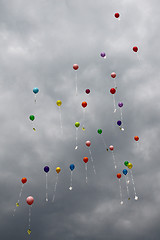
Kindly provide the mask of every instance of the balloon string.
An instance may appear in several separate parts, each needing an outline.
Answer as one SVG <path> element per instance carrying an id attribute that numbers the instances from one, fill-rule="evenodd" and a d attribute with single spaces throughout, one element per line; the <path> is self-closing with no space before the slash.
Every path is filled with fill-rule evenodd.
<path id="1" fill-rule="evenodd" d="M 83 110 L 83 127 L 84 129 L 85 121 L 85 107 Z"/>
<path id="2" fill-rule="evenodd" d="M 121 117 L 122 127 L 120 127 L 120 130 L 124 131 L 123 124 L 123 120 L 122 109 L 120 107 L 120 111 Z"/>
<path id="3" fill-rule="evenodd" d="M 57 185 L 58 181 L 58 172 L 57 174 L 56 181 L 54 189 L 53 197 L 52 202 L 54 202 L 55 198 Z"/>
<path id="4" fill-rule="evenodd" d="M 116 112 L 116 108 L 115 99 L 114 93 L 113 95 L 113 100 L 114 110 L 114 114 Z"/>
<path id="5" fill-rule="evenodd" d="M 116 170 L 117 166 L 116 163 L 115 156 L 112 150 L 112 156 L 115 168 Z"/>
<path id="6" fill-rule="evenodd" d="M 28 226 L 30 230 L 31 220 L 31 204 L 29 207 L 29 225 Z"/>
<path id="7" fill-rule="evenodd" d="M 87 171 L 87 163 L 85 164 L 86 176 L 86 184 L 88 182 Z"/>
<path id="8" fill-rule="evenodd" d="M 46 202 L 48 202 L 48 186 L 47 173 L 46 174 Z"/>
<path id="9" fill-rule="evenodd" d="M 76 145 L 75 149 L 78 149 L 78 143 L 77 145 L 78 135 L 78 128 L 76 126 Z"/>
<path id="10" fill-rule="evenodd" d="M 140 57 L 138 53 L 137 52 L 137 57 L 140 64 L 141 62 Z"/>
<path id="11" fill-rule="evenodd" d="M 132 172 L 132 170 L 130 168 L 131 177 L 134 191 L 135 196 L 135 200 L 138 200 L 138 197 L 136 192 L 134 180 Z"/>
<path id="12" fill-rule="evenodd" d="M 36 97 L 36 93 L 35 96 L 35 98 L 34 101 L 36 105 L 36 100 L 37 102 Z"/>
<path id="13" fill-rule="evenodd" d="M 76 88 L 76 93 L 75 93 L 77 97 L 78 93 L 77 80 L 78 79 L 77 74 L 77 70 L 76 72 L 75 80 Z"/>
<path id="14" fill-rule="evenodd" d="M 16 208 L 14 210 L 13 217 L 16 211 L 16 209 L 19 205 L 20 199 L 21 197 L 24 184 L 22 183 L 21 189 L 19 195 L 18 200 L 16 204 Z"/>
<path id="15" fill-rule="evenodd" d="M 119 182 L 120 192 L 120 197 L 121 201 L 120 204 L 122 205 L 123 204 L 122 195 L 121 182 L 119 178 Z"/>
<path id="16" fill-rule="evenodd" d="M 128 182 L 126 174 L 125 177 L 126 185 L 127 191 L 128 199 L 130 199 L 129 189 L 128 186 Z"/>
<path id="17" fill-rule="evenodd" d="M 70 185 L 69 190 L 70 190 L 74 189 L 72 187 L 72 170 L 71 172 L 70 181 Z"/>
<path id="18" fill-rule="evenodd" d="M 93 159 L 90 148 L 89 147 L 89 151 L 92 163 L 94 172 L 96 175 L 96 172 Z"/>
<path id="19" fill-rule="evenodd" d="M 63 131 L 62 122 L 62 118 L 61 109 L 59 105 L 59 110 L 60 122 L 61 133 L 63 136 Z"/>
<path id="20" fill-rule="evenodd" d="M 120 107 L 121 119 L 122 124 L 123 122 L 123 118 L 122 113 L 122 109 Z"/>
<path id="21" fill-rule="evenodd" d="M 114 81 L 115 89 L 117 89 L 116 82 L 114 78 Z"/>
<path id="22" fill-rule="evenodd" d="M 107 146 L 103 137 L 101 133 L 102 140 L 104 144 L 105 148 L 107 148 Z"/>

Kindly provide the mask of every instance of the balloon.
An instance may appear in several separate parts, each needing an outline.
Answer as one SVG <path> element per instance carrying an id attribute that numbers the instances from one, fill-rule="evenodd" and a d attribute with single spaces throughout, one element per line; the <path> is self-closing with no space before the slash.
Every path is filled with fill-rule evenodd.
<path id="1" fill-rule="evenodd" d="M 78 70 L 79 67 L 78 64 L 74 64 L 73 67 L 74 70 Z"/>
<path id="2" fill-rule="evenodd" d="M 137 52 L 138 51 L 138 47 L 136 46 L 134 46 L 133 49 L 134 52 Z"/>
<path id="3" fill-rule="evenodd" d="M 86 164 L 88 161 L 88 157 L 84 157 L 83 160 Z"/>
<path id="4" fill-rule="evenodd" d="M 73 171 L 75 167 L 75 165 L 73 164 L 70 165 L 70 170 Z"/>
<path id="5" fill-rule="evenodd" d="M 87 102 L 83 101 L 85 102 L 82 102 L 82 106 L 84 109 L 87 105 Z"/>
<path id="6" fill-rule="evenodd" d="M 23 184 L 27 182 L 27 177 L 26 179 L 25 177 L 21 179 L 21 181 Z"/>
<path id="7" fill-rule="evenodd" d="M 114 72 L 112 72 L 111 75 L 112 78 L 115 78 L 116 77 L 116 73 Z"/>
<path id="8" fill-rule="evenodd" d="M 102 129 L 98 129 L 97 131 L 100 135 L 102 133 Z"/>
<path id="9" fill-rule="evenodd" d="M 119 13 L 115 13 L 114 17 L 115 15 L 115 18 L 119 18 L 120 14 Z"/>
<path id="10" fill-rule="evenodd" d="M 130 169 L 133 167 L 132 163 L 128 163 L 127 167 Z"/>
<path id="11" fill-rule="evenodd" d="M 32 205 L 34 201 L 34 198 L 32 196 L 28 196 L 30 197 L 27 197 L 26 202 L 29 204 L 27 205 Z"/>
<path id="12" fill-rule="evenodd" d="M 59 100 L 56 102 L 57 106 L 61 106 L 62 103 L 61 100 Z"/>
<path id="13" fill-rule="evenodd" d="M 103 51 L 100 55 L 102 55 L 100 56 L 104 58 L 106 55 Z"/>
<path id="14" fill-rule="evenodd" d="M 90 93 L 90 89 L 86 89 L 85 91 L 88 95 Z"/>
<path id="15" fill-rule="evenodd" d="M 119 119 L 117 122 L 118 127 L 119 125 L 120 127 L 122 123 Z"/>
<path id="16" fill-rule="evenodd" d="M 39 91 L 39 90 L 37 87 L 33 89 L 33 91 L 36 95 Z"/>
<path id="17" fill-rule="evenodd" d="M 61 168 L 59 167 L 58 168 L 57 166 L 56 171 L 58 174 L 61 170 Z"/>
<path id="18" fill-rule="evenodd" d="M 128 166 L 128 163 L 130 162 L 126 161 L 124 163 L 125 166 Z"/>
<path id="19" fill-rule="evenodd" d="M 79 127 L 80 125 L 79 121 L 78 123 L 77 121 L 75 124 L 76 127 Z"/>
<path id="20" fill-rule="evenodd" d="M 127 169 L 124 169 L 123 172 L 124 176 L 125 175 L 128 173 Z"/>
<path id="21" fill-rule="evenodd" d="M 46 173 L 49 172 L 49 168 L 50 167 L 46 166 L 45 165 L 44 170 Z"/>
<path id="22" fill-rule="evenodd" d="M 118 105 L 119 107 L 123 107 L 123 103 L 121 102 L 119 102 Z"/>
<path id="23" fill-rule="evenodd" d="M 112 152 L 114 149 L 115 148 L 111 145 L 110 144 L 109 148 Z"/>
<path id="24" fill-rule="evenodd" d="M 121 178 L 121 174 L 119 172 L 117 175 L 117 178 L 121 179 L 119 178 Z"/>
<path id="25" fill-rule="evenodd" d="M 29 117 L 32 122 L 35 118 L 35 116 L 34 115 L 30 115 L 30 117 Z"/>
<path id="26" fill-rule="evenodd" d="M 115 88 L 111 88 L 110 91 L 111 94 L 115 94 L 116 90 Z"/>
<path id="27" fill-rule="evenodd" d="M 91 143 L 90 141 L 86 141 L 86 146 L 90 147 Z"/>
<path id="28" fill-rule="evenodd" d="M 137 137 L 136 135 L 134 138 L 135 141 L 138 141 L 139 139 L 138 135 Z"/>

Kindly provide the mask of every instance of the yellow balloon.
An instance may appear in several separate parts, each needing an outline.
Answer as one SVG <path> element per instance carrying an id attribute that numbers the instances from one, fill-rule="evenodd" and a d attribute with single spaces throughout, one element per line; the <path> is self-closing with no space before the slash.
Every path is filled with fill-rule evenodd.
<path id="1" fill-rule="evenodd" d="M 132 163 L 128 163 L 127 167 L 130 169 L 133 167 Z"/>
<path id="2" fill-rule="evenodd" d="M 61 106 L 62 103 L 61 100 L 58 100 L 56 104 L 58 105 L 56 106 Z"/>
<path id="3" fill-rule="evenodd" d="M 61 170 L 61 168 L 59 167 L 58 168 L 57 166 L 56 171 L 58 174 Z"/>

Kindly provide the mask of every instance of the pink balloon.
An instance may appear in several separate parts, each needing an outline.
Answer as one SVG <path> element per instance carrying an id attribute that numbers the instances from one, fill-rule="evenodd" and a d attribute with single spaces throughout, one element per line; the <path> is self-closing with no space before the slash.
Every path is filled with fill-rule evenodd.
<path id="1" fill-rule="evenodd" d="M 86 146 L 90 147 L 91 143 L 90 141 L 86 141 Z"/>
<path id="2" fill-rule="evenodd" d="M 113 145 L 110 145 L 109 148 L 112 152 L 114 149 Z"/>
<path id="3" fill-rule="evenodd" d="M 112 78 L 115 78 L 116 77 L 116 73 L 114 72 L 112 72 L 111 75 Z"/>
<path id="4" fill-rule="evenodd" d="M 30 197 L 27 197 L 26 201 L 28 205 L 32 205 L 34 201 L 34 198 L 32 196 L 28 196 Z"/>

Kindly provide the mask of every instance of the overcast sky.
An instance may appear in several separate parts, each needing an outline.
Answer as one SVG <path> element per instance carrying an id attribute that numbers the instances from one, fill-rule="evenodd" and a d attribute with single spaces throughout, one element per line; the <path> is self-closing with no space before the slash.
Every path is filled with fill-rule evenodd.
<path id="1" fill-rule="evenodd" d="M 159 162 L 160 114 L 160 75 L 159 71 L 160 53 L 159 49 L 160 37 L 159 26 L 160 22 L 159 11 L 160 5 L 159 1 L 139 0 L 114 0 L 110 1 L 102 0 L 12 0 L 0 0 L 0 137 L 0 202 L 0 234 L 2 240 L 16 239 L 61 240 L 115 240 L 120 239 L 129 240 L 158 240 L 160 233 L 160 169 Z M 133 165 L 132 171 L 138 200 L 134 199 L 134 190 L 129 169 L 128 170 L 130 200 L 128 200 L 125 178 L 122 172 L 125 167 L 123 161 L 130 161 Z M 110 89 L 116 85 L 110 75 L 113 71 L 118 75 L 115 80 L 117 88 L 115 99 L 117 111 L 113 112 L 113 97 L 110 93 Z M 34 197 L 34 202 L 31 208 L 31 236 L 27 234 L 29 218 L 29 207 L 25 200 L 30 195 Z M 15 217 L 13 213 L 22 186 L 21 177 L 26 177 L 28 181 L 24 186 L 20 202 L 20 206 L 16 208 Z M 46 165 L 50 167 L 48 175 L 48 195 L 49 201 L 45 203 L 46 185 L 46 177 L 43 169 Z M 121 117 L 118 102 L 123 102 L 122 114 L 124 131 L 120 130 L 116 123 Z M 52 204 L 53 193 L 56 180 L 56 166 L 61 168 L 59 175 L 55 200 Z M 107 146 L 114 145 L 114 154 L 118 168 L 114 168 L 112 152 L 105 149 L 104 142 Z M 85 144 L 88 139 L 92 142 L 90 147 L 96 171 L 95 176 L 89 151 Z M 70 164 L 74 164 L 75 168 L 73 172 L 73 190 L 69 191 L 70 183 Z M 63 135 L 61 131 L 59 110 L 56 104 L 57 100 L 62 100 L 61 111 Z M 122 174 L 121 183 L 123 205 L 121 205 L 119 182 L 116 176 L 118 172 Z M 88 157 L 88 185 L 85 181 L 86 174 L 85 169 L 84 157 Z M 78 149 L 75 151 L 76 141 L 76 128 L 74 124 L 80 122 L 78 130 Z M 83 116 L 82 100 L 88 103 L 85 112 L 85 123 Z M 33 87 L 38 87 L 37 101 L 35 105 Z M 32 114 L 36 116 L 33 124 L 28 118 Z M 120 12 L 120 21 L 113 16 L 116 12 Z M 77 75 L 78 96 L 75 95 L 76 86 L 76 73 Z M 73 64 L 79 64 L 77 72 L 73 70 Z M 134 135 L 139 135 L 139 143 L 134 141 Z M 101 51 L 106 53 L 106 60 L 100 56 Z M 132 51 L 133 45 L 139 48 L 137 53 Z M 97 133 L 97 129 L 102 129 L 102 136 Z M 86 88 L 90 89 L 90 95 L 85 93 Z M 86 130 L 81 130 L 84 123 Z"/>

